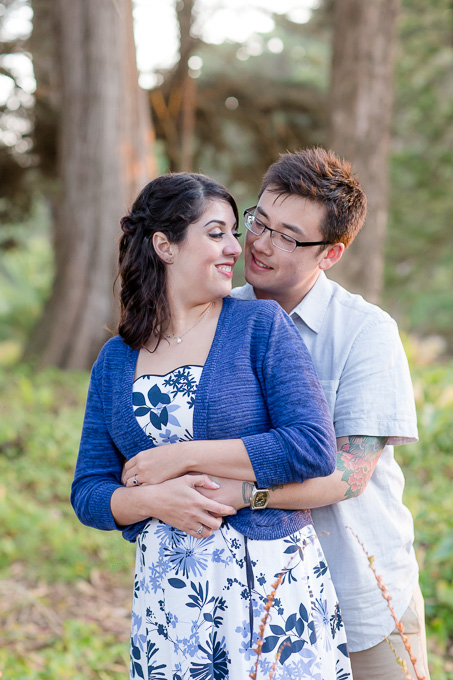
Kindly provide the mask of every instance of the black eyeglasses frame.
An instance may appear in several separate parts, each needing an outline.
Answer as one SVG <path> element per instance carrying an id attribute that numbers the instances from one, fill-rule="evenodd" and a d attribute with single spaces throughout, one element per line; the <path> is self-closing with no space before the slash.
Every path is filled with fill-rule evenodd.
<path id="1" fill-rule="evenodd" d="M 324 241 L 310 242 L 300 242 L 292 236 L 271 228 L 261 222 L 263 228 L 259 235 L 255 233 L 247 222 L 247 216 L 253 217 L 255 221 L 256 219 L 254 212 L 257 206 L 253 206 L 253 207 L 246 209 L 243 214 L 244 218 L 244 225 L 249 232 L 257 236 L 261 236 L 266 230 L 270 232 L 271 240 L 274 246 L 282 251 L 291 253 L 298 247 L 306 247 L 326 245 L 333 245 L 333 243 Z M 292 251 L 286 250 L 275 244 L 272 238 L 274 232 L 292 240 L 295 244 L 295 245 Z"/>

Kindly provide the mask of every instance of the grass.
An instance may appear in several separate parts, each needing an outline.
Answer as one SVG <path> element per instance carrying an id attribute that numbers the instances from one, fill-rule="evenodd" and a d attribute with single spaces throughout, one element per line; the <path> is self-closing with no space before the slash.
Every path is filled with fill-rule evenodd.
<path id="1" fill-rule="evenodd" d="M 4 366 L 0 371 L 0 521 L 2 528 L 0 559 L 0 669 L 8 680 L 59 678 L 63 680 L 118 680 L 127 676 L 130 610 L 133 574 L 134 547 L 123 540 L 120 534 L 99 532 L 80 525 L 73 514 L 68 499 L 80 433 L 88 378 L 87 373 L 68 373 L 52 370 L 36 373 L 28 366 Z M 453 363 L 443 365 L 424 360 L 419 346 L 409 343 L 419 419 L 420 443 L 397 449 L 397 456 L 407 478 L 405 501 L 414 515 L 416 524 L 416 548 L 421 570 L 421 585 L 425 595 L 432 680 L 453 680 L 453 525 L 453 471 L 451 414 L 453 403 Z M 0 344 L 0 358 L 8 363 L 13 353 L 9 350 L 4 355 Z"/>
<path id="2" fill-rule="evenodd" d="M 0 523 L 2 527 L 0 558 L 0 669 L 5 679 L 58 678 L 64 680 L 118 679 L 126 676 L 128 665 L 129 623 L 134 550 L 119 534 L 98 532 L 80 525 L 69 504 L 70 487 L 81 428 L 88 374 L 51 371 L 35 374 L 27 366 L 0 372 L 0 391 L 2 395 L 0 426 Z"/>

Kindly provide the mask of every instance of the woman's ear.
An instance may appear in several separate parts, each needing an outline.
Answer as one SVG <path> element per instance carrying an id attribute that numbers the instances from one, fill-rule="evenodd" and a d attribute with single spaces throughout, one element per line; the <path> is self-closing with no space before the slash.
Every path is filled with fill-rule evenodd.
<path id="1" fill-rule="evenodd" d="M 171 264 L 173 261 L 172 245 L 164 233 L 160 232 L 155 232 L 152 240 L 154 249 L 159 258 L 166 264 Z"/>

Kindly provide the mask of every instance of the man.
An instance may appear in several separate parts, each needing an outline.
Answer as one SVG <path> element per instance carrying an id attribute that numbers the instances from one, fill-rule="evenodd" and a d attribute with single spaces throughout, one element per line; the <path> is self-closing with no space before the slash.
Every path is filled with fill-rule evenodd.
<path id="1" fill-rule="evenodd" d="M 269 489 L 269 506 L 289 508 L 310 507 L 336 587 L 346 629 L 354 680 L 401 680 L 401 671 L 387 637 L 412 674 L 413 668 L 359 540 L 369 554 L 374 556 L 374 565 L 392 597 L 391 603 L 398 619 L 402 620 L 417 662 L 417 672 L 428 680 L 423 600 L 418 584 L 418 569 L 413 548 L 413 520 L 402 502 L 404 478 L 394 458 L 393 446 L 417 440 L 414 400 L 407 362 L 394 320 L 386 313 L 328 279 L 324 273 L 338 262 L 363 225 L 366 212 L 366 197 L 350 166 L 331 152 L 316 148 L 282 156 L 264 176 L 257 206 L 246 211 L 245 276 L 248 283 L 231 293 L 239 299 L 275 299 L 293 319 L 311 354 L 333 416 L 338 446 L 337 470 L 330 477 L 311 480 L 301 484 Z"/>

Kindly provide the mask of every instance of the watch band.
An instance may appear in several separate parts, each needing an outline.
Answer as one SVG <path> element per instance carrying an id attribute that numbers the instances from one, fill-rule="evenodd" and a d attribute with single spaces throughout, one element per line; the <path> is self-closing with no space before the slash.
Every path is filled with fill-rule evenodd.
<path id="1" fill-rule="evenodd" d="M 252 497 L 253 492 L 256 487 L 255 483 L 249 482 L 243 482 L 242 485 L 242 494 L 243 500 L 245 504 L 250 506 L 251 505 Z"/>

